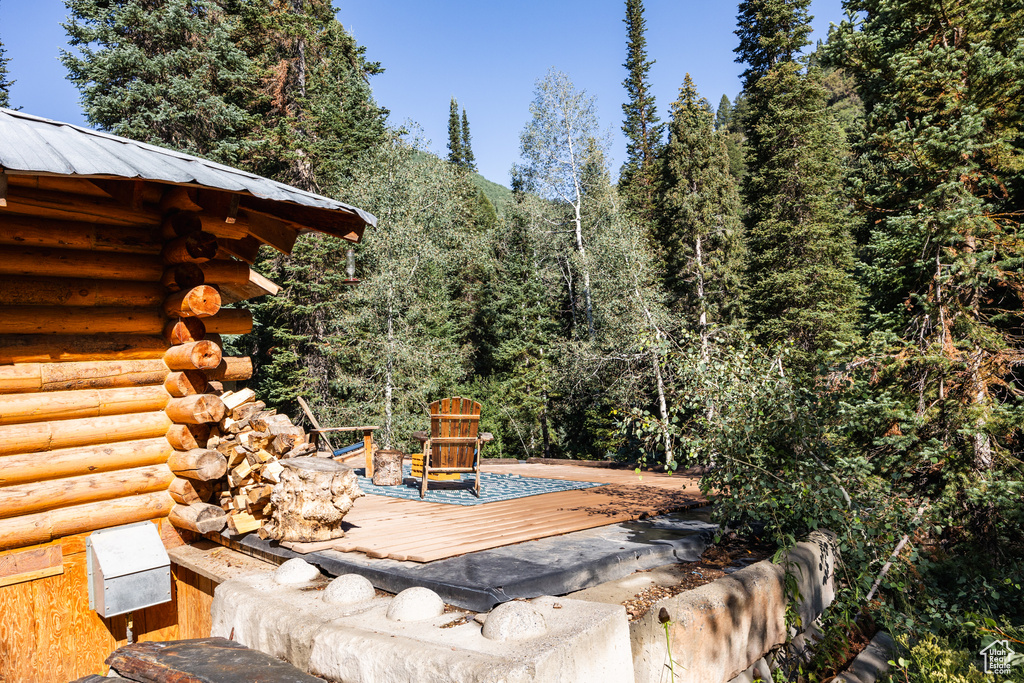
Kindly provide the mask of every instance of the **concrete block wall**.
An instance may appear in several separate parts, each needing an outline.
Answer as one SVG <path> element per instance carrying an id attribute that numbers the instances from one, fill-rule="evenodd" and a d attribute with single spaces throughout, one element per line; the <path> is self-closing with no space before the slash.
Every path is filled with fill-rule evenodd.
<path id="1" fill-rule="evenodd" d="M 713 582 L 659 602 L 643 617 L 630 625 L 635 681 L 645 683 L 674 680 L 678 683 L 725 683 L 753 670 L 768 652 L 786 642 L 787 630 L 785 622 L 787 569 L 795 577 L 800 595 L 795 606 L 803 630 L 809 628 L 834 598 L 834 572 L 838 558 L 834 540 L 826 533 L 816 532 L 806 541 L 798 544 L 777 564 L 767 560 L 757 563 Z M 668 622 L 668 637 L 663 623 Z"/>

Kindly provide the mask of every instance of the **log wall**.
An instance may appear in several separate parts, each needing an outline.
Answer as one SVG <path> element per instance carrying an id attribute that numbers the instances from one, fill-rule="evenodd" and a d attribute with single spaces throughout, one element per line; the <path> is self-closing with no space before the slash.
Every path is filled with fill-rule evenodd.
<path id="1" fill-rule="evenodd" d="M 218 333 L 237 334 L 251 330 L 251 316 L 244 310 L 222 309 L 218 286 L 248 282 L 249 264 L 234 259 L 239 235 L 227 231 L 225 239 L 206 231 L 219 223 L 215 216 L 192 217 L 161 203 L 167 193 L 160 186 L 147 183 L 142 202 L 130 206 L 105 193 L 99 184 L 80 179 L 10 176 L 6 206 L 0 212 L 0 681 L 65 681 L 104 670 L 103 659 L 125 640 L 126 617 L 102 619 L 88 607 L 84 538 L 97 529 L 150 520 L 159 524 L 166 543 L 182 543 L 167 518 L 176 504 L 168 490 L 177 479 L 169 461 L 193 478 L 219 468 L 204 461 L 189 470 L 180 450 L 182 425 L 190 425 L 205 446 L 202 425 L 217 419 L 224 409 L 213 389 L 222 381 L 248 379 L 253 369 L 248 359 L 223 358 Z M 140 640 L 164 640 L 207 636 L 213 585 L 188 571 L 174 566 L 173 602 L 134 613 L 134 631 Z M 193 492 L 209 490 L 190 478 Z"/>

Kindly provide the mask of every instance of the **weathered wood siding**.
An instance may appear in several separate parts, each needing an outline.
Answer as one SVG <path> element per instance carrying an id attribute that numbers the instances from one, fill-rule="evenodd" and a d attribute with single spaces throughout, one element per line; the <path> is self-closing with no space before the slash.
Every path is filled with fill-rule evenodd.
<path id="1" fill-rule="evenodd" d="M 113 650 L 127 642 L 127 616 L 102 619 L 90 608 L 86 583 L 85 533 L 64 538 L 45 548 L 57 548 L 62 557 L 59 574 L 44 578 L 0 587 L 0 681 L 7 683 L 63 683 L 91 673 L 106 673 L 105 659 Z M 172 602 L 135 612 L 132 616 L 134 640 L 158 641 L 210 636 L 210 609 L 215 583 L 177 565 L 172 565 Z M 0 554 L 0 566 L 6 558 L 27 551 L 15 550 Z M 175 533 L 165 521 L 160 521 L 166 539 Z"/>

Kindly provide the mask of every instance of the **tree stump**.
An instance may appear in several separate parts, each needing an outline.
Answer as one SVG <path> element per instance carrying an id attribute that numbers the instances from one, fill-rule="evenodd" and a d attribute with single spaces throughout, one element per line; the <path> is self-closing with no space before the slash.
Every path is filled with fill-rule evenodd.
<path id="1" fill-rule="evenodd" d="M 330 540 L 343 537 L 342 521 L 356 499 L 364 495 L 352 468 L 332 460 L 313 457 L 299 457 L 279 461 L 284 468 L 280 475 L 280 482 L 274 486 L 271 496 L 272 516 L 270 523 L 264 526 L 269 538 L 280 541 L 295 542 L 310 542 Z"/>
<path id="2" fill-rule="evenodd" d="M 387 449 L 377 449 L 373 455 L 374 472 L 372 478 L 374 484 L 380 486 L 395 486 L 401 484 L 403 480 L 402 462 L 405 454 L 399 450 Z"/>

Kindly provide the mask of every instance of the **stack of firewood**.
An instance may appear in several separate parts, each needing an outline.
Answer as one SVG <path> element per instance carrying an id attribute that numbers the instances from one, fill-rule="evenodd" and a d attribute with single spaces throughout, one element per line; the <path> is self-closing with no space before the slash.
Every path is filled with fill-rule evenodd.
<path id="1" fill-rule="evenodd" d="M 227 459 L 227 474 L 213 483 L 212 501 L 228 514 L 227 524 L 233 534 L 259 531 L 272 512 L 270 499 L 273 486 L 279 482 L 283 467 L 278 460 L 314 454 L 315 448 L 302 428 L 293 424 L 288 416 L 267 408 L 264 402 L 255 400 L 255 394 L 250 388 L 234 392 L 226 392 L 220 397 L 228 413 L 212 430 L 207 440 L 207 448 L 217 451 Z"/>

